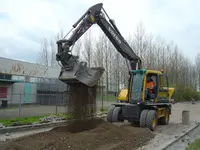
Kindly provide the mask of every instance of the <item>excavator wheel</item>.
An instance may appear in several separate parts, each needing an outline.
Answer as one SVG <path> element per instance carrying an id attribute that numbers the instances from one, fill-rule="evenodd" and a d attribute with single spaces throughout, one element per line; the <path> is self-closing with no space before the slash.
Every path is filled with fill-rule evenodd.
<path id="1" fill-rule="evenodd" d="M 112 118 L 112 122 L 122 122 L 125 120 L 121 119 L 121 110 L 122 112 L 121 107 L 115 107 L 113 113 Z"/>
<path id="2" fill-rule="evenodd" d="M 167 125 L 169 122 L 170 117 L 169 113 L 169 109 L 166 109 L 165 112 L 165 116 L 159 119 L 159 123 L 162 125 Z"/>
<path id="3" fill-rule="evenodd" d="M 149 110 L 147 116 L 146 121 L 146 123 L 147 129 L 148 127 L 151 131 L 155 131 L 158 123 L 157 114 L 156 116 L 156 111 L 154 110 Z"/>
<path id="4" fill-rule="evenodd" d="M 112 122 L 113 110 L 114 112 L 115 106 L 113 105 L 112 104 L 108 111 L 107 116 L 107 120 L 108 122 Z"/>
<path id="5" fill-rule="evenodd" d="M 147 115 L 149 111 L 150 110 L 145 109 L 141 112 L 140 119 L 140 127 L 145 128 L 146 126 L 146 121 Z"/>

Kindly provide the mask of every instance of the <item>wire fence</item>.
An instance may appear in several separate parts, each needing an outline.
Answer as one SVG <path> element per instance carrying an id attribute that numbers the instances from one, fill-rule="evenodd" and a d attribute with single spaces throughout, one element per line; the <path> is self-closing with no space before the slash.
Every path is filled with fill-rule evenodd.
<path id="1" fill-rule="evenodd" d="M 68 97 L 69 92 L 50 91 L 52 92 L 42 92 L 32 93 L 28 94 L 23 92 L 13 93 L 14 92 L 8 93 L 0 93 L 0 99 L 1 103 L 0 112 L 0 119 L 4 119 L 20 117 L 37 116 L 43 116 L 53 114 L 65 114 L 69 112 Z M 116 102 L 116 98 L 114 94 L 97 93 L 96 103 L 96 107 L 97 111 L 106 111 L 111 104 L 115 102 Z"/>

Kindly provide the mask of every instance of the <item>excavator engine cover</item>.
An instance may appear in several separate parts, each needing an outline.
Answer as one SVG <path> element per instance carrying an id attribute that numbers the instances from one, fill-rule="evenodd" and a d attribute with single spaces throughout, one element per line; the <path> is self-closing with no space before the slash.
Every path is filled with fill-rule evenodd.
<path id="1" fill-rule="evenodd" d="M 69 85 L 71 84 L 80 83 L 80 82 L 90 87 L 95 86 L 97 84 L 101 77 L 104 71 L 104 68 L 100 67 L 91 68 L 87 67 L 87 63 L 85 62 L 80 62 L 75 64 L 71 70 L 67 70 L 63 69 L 60 73 L 59 80 L 60 80 L 65 83 Z"/>

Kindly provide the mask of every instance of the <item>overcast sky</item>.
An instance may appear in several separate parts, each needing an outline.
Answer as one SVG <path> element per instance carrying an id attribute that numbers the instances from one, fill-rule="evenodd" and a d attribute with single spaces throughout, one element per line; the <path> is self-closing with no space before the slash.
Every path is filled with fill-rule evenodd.
<path id="1" fill-rule="evenodd" d="M 105 9 L 111 18 L 113 18 L 122 34 L 126 37 L 130 33 L 134 32 L 139 21 L 143 22 L 147 31 L 155 35 L 159 35 L 164 39 L 169 42 L 172 40 L 181 48 L 183 53 L 189 57 L 192 61 L 197 53 L 200 52 L 200 42 L 198 42 L 200 38 L 200 1 L 196 0 L 124 0 L 122 3 L 122 0 L 47 0 L 0 0 L 0 48 L 1 56 L 16 59 L 28 61 L 35 61 L 40 49 L 40 40 L 45 37 L 54 37 L 62 28 L 66 34 L 72 27 L 72 26 L 89 7 L 102 1 Z M 97 34 L 101 30 L 95 26 L 93 32 Z"/>

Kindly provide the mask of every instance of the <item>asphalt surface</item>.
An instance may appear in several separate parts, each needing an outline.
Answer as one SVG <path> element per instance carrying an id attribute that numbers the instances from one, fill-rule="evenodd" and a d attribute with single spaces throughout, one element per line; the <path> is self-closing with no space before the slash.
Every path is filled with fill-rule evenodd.
<path id="1" fill-rule="evenodd" d="M 31 105 L 27 106 L 22 106 L 20 110 L 20 107 L 16 108 L 10 108 L 4 109 L 6 108 L 0 109 L 0 119 L 4 119 L 13 118 L 21 116 L 25 117 L 30 116 L 37 116 L 49 114 L 62 113 L 66 113 L 68 111 L 68 107 L 66 106 L 50 106 L 44 105 L 46 106 L 40 105 Z M 115 102 L 105 101 L 103 103 L 103 108 L 108 108 L 112 103 L 116 103 Z M 101 101 L 97 101 L 97 109 L 98 109 L 102 108 L 102 103 Z"/>
<path id="2" fill-rule="evenodd" d="M 172 105 L 172 113 L 170 117 L 170 120 L 168 125 L 160 125 L 154 133 L 156 134 L 155 138 L 146 146 L 141 147 L 139 150 L 160 150 L 159 147 L 165 145 L 166 143 L 167 142 L 175 138 L 179 135 L 184 133 L 189 129 L 194 126 L 195 126 L 196 122 L 200 122 L 200 116 L 199 118 L 200 110 L 200 103 L 198 102 L 195 104 L 191 104 L 190 102 L 186 102 L 184 103 L 179 103 Z M 183 125 L 182 122 L 182 111 L 184 110 L 189 110 L 190 116 L 190 123 L 187 125 Z M 169 150 L 174 149 L 181 150 L 185 150 L 185 148 L 186 144 L 182 143 L 183 144 L 177 143 L 179 144 L 174 145 L 169 148 Z"/>

